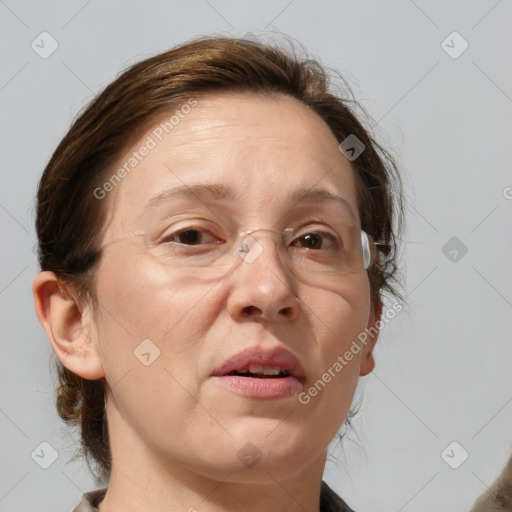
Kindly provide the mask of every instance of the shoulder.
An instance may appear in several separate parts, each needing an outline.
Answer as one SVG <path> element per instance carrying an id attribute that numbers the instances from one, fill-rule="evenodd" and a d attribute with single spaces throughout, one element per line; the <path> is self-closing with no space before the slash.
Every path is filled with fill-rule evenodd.
<path id="1" fill-rule="evenodd" d="M 82 500 L 80 502 L 73 510 L 72 512 L 99 512 L 97 506 L 105 496 L 107 489 L 107 487 L 100 489 L 83 494 Z"/>
<path id="2" fill-rule="evenodd" d="M 323 480 L 321 485 L 320 504 L 320 512 L 354 512 L 341 497 L 339 497 Z"/>

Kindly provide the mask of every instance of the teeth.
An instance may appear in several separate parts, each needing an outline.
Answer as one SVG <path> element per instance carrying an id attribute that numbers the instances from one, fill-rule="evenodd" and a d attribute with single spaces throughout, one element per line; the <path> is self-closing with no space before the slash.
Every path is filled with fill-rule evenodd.
<path id="1" fill-rule="evenodd" d="M 279 375 L 283 370 L 278 366 L 259 365 L 255 364 L 251 364 L 248 368 L 249 372 L 254 374 L 273 375 Z"/>

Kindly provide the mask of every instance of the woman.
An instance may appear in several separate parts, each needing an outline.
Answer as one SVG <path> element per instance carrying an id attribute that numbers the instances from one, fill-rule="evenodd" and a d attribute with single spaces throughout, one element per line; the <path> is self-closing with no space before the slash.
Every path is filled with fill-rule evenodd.
<path id="1" fill-rule="evenodd" d="M 75 511 L 271 510 L 350 511 L 350 507 L 322 481 L 328 445 L 346 420 L 359 376 L 372 372 L 384 291 L 394 292 L 396 220 L 402 218 L 400 184 L 392 158 L 369 135 L 342 99 L 328 92 L 326 72 L 317 64 L 270 46 L 229 38 L 201 38 L 134 65 L 107 87 L 77 119 L 52 156 L 40 182 L 36 222 L 41 270 L 33 284 L 36 312 L 58 359 L 57 410 L 65 422 L 81 427 L 82 454 L 97 466 L 99 479 L 109 477 L 108 488 L 85 494 Z"/>

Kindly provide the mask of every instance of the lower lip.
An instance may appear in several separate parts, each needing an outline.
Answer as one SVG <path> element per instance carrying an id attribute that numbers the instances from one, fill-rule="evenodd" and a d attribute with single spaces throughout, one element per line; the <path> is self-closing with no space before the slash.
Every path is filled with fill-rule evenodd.
<path id="1" fill-rule="evenodd" d="M 293 394 L 299 390 L 302 386 L 301 380 L 291 375 L 286 377 L 276 378 L 258 378 L 230 375 L 218 376 L 214 377 L 226 388 L 236 394 L 242 396 L 249 398 L 264 399 L 274 399 L 279 398 Z"/>

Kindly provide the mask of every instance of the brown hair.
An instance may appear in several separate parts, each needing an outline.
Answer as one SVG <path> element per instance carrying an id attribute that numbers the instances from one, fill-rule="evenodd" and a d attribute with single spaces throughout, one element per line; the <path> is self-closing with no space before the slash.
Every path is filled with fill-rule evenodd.
<path id="1" fill-rule="evenodd" d="M 201 37 L 136 64 L 125 71 L 88 105 L 75 121 L 53 154 L 42 176 L 38 189 L 36 227 L 39 244 L 39 262 L 41 269 L 52 271 L 76 293 L 78 304 L 85 296 L 94 300 L 94 272 L 100 256 L 99 241 L 105 218 L 107 201 L 99 201 L 94 192 L 112 172 L 113 167 L 124 151 L 141 136 L 158 117 L 184 104 L 188 99 L 213 92 L 244 92 L 260 94 L 283 94 L 293 97 L 309 107 L 325 121 L 339 142 L 354 134 L 366 148 L 352 164 L 358 188 L 359 206 L 362 228 L 376 240 L 380 241 L 378 262 L 368 269 L 372 306 L 381 306 L 381 294 L 387 291 L 401 299 L 396 287 L 396 239 L 402 225 L 403 204 L 400 180 L 393 156 L 377 143 L 356 117 L 353 109 L 357 108 L 368 118 L 366 114 L 355 101 L 346 82 L 343 94 L 333 94 L 330 90 L 329 77 L 325 69 L 316 60 L 299 57 L 295 52 L 251 41 L 224 37 Z M 69 371 L 56 358 L 55 363 L 59 380 L 56 402 L 58 414 L 68 425 L 81 426 L 81 445 L 76 456 L 85 456 L 87 463 L 95 462 L 98 467 L 98 479 L 108 476 L 111 470 L 111 458 L 104 402 L 105 396 L 102 380 L 86 380 Z"/>

